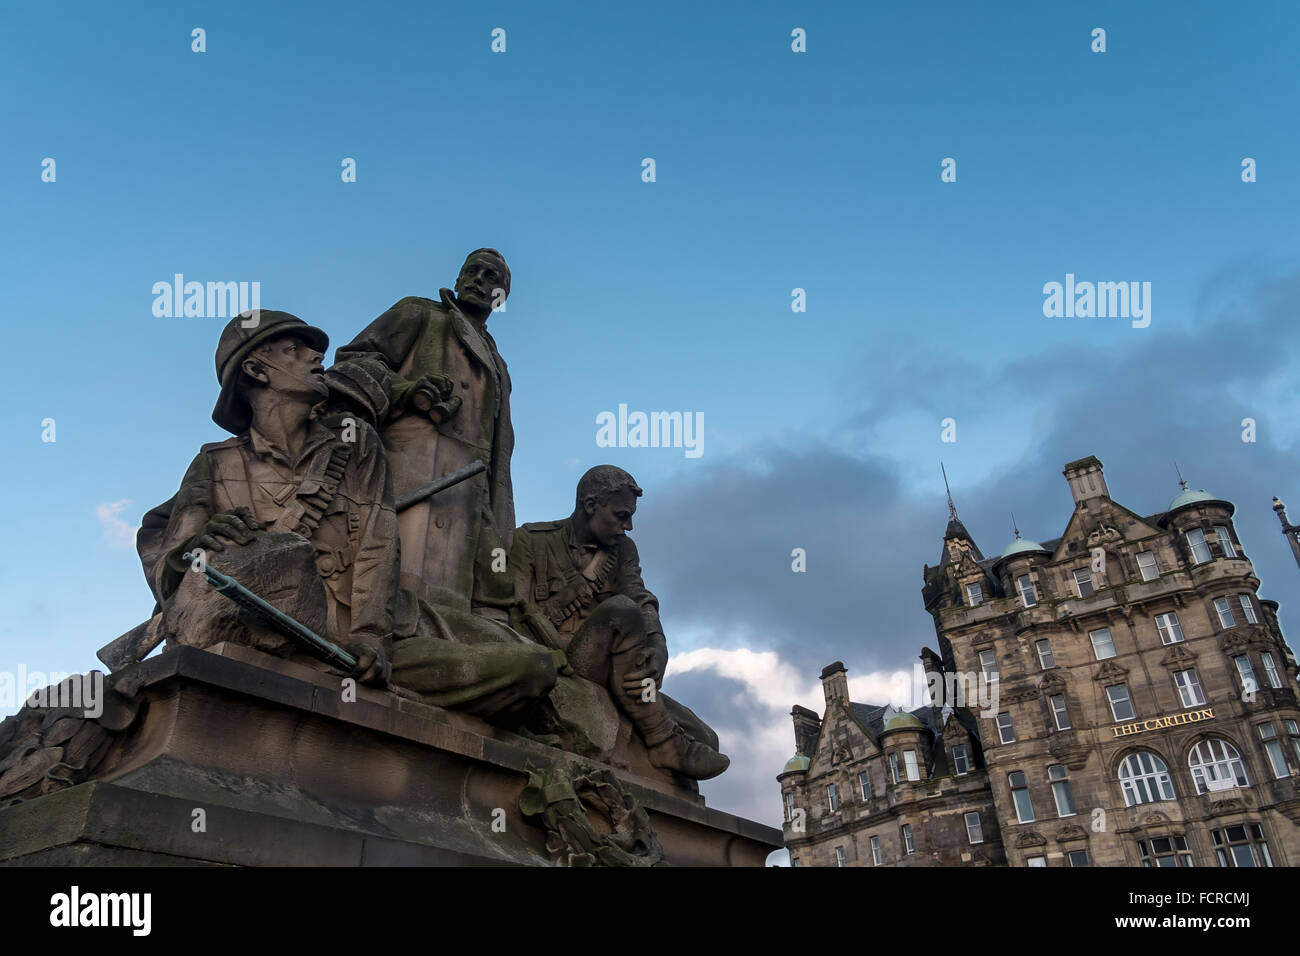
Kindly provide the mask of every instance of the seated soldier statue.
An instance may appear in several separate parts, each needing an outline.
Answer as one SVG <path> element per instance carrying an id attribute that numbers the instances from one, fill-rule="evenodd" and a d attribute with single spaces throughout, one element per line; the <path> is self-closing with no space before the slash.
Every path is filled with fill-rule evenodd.
<path id="1" fill-rule="evenodd" d="M 652 764 L 696 781 L 717 776 L 729 766 L 729 759 L 718 751 L 717 735 L 688 709 L 660 692 L 668 657 L 656 597 L 644 586 L 636 547 L 626 533 L 631 530 L 637 499 L 643 492 L 627 472 L 608 464 L 590 469 L 578 483 L 574 513 L 564 520 L 523 524 L 515 533 L 509 560 L 516 584 L 516 628 L 563 652 L 576 674 L 603 686 L 643 739 Z"/>
<path id="2" fill-rule="evenodd" d="M 220 393 L 212 419 L 235 437 L 203 446 L 186 473 L 176 497 L 147 514 L 137 546 L 161 611 L 152 623 L 162 638 L 202 647 L 229 639 L 284 656 L 303 655 L 286 638 L 257 624 L 215 592 L 195 570 L 197 561 L 205 561 L 358 658 L 354 678 L 378 688 L 398 684 L 430 703 L 457 708 L 511 727 L 522 723 L 553 686 L 564 655 L 522 640 L 471 646 L 450 641 L 446 624 L 420 612 L 424 603 L 400 589 L 397 525 L 387 458 L 378 434 L 362 419 L 324 412 L 329 395 L 321 360 L 329 342 L 324 332 L 287 313 L 264 310 L 235 317 L 222 333 L 215 357 Z"/>

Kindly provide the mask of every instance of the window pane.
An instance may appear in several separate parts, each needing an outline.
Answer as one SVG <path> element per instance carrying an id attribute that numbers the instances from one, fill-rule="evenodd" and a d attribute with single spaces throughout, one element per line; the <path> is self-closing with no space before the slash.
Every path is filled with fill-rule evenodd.
<path id="1" fill-rule="evenodd" d="M 1143 581 L 1149 581 L 1159 577 L 1159 571 L 1154 553 L 1155 552 L 1149 551 L 1138 553 L 1137 560 L 1141 576 Z"/>
<path id="2" fill-rule="evenodd" d="M 1163 644 L 1168 644 L 1182 642 L 1184 638 L 1176 612 L 1169 612 L 1155 616 L 1155 621 Z"/>
<path id="3" fill-rule="evenodd" d="M 1211 560 L 1211 552 L 1202 529 L 1193 529 L 1186 534 L 1193 559 L 1193 563 L 1198 564 Z"/>
<path id="4" fill-rule="evenodd" d="M 1228 598 L 1224 597 L 1215 598 L 1214 604 L 1219 618 L 1220 626 L 1226 629 L 1235 626 L 1235 621 Z"/>
<path id="5" fill-rule="evenodd" d="M 982 603 L 983 597 L 982 586 L 978 583 L 967 584 L 967 593 L 969 605 L 973 607 Z"/>
<path id="6" fill-rule="evenodd" d="M 1283 685 L 1280 672 L 1277 666 L 1274 656 L 1269 652 L 1261 652 L 1261 658 L 1270 687 L 1277 688 L 1281 688 Z"/>
<path id="7" fill-rule="evenodd" d="M 1079 569 L 1072 572 L 1078 593 L 1081 598 L 1085 598 L 1093 594 L 1094 590 L 1090 570 L 1086 569 Z"/>
<path id="8" fill-rule="evenodd" d="M 1071 728 L 1064 695 L 1053 695 L 1050 699 L 1057 729 L 1062 730 L 1067 730 Z"/>
<path id="9" fill-rule="evenodd" d="M 1236 557 L 1237 553 L 1227 528 L 1223 526 L 1215 526 L 1215 532 L 1222 550 L 1225 556 L 1231 558 Z"/>
<path id="10" fill-rule="evenodd" d="M 1017 586 L 1023 603 L 1025 607 L 1031 607 L 1037 604 L 1036 590 L 1033 585 L 1031 576 L 1026 574 L 1020 576 L 1017 580 Z"/>
<path id="11" fill-rule="evenodd" d="M 1106 690 L 1114 720 L 1131 720 L 1136 716 L 1130 700 L 1126 685 L 1111 685 Z"/>
<path id="12" fill-rule="evenodd" d="M 1239 594 L 1239 602 L 1242 609 L 1245 620 L 1251 624 L 1258 624 L 1258 620 L 1254 610 L 1254 606 L 1249 596 L 1245 594 Z"/>
<path id="13" fill-rule="evenodd" d="M 1045 640 L 1041 640 L 1036 643 L 1040 666 L 1040 668 L 1045 670 L 1054 667 L 1054 658 L 1049 641 Z"/>
<path id="14" fill-rule="evenodd" d="M 904 754 L 906 776 L 908 781 L 915 781 L 919 780 L 919 772 L 917 756 L 916 752 L 912 750 L 906 750 Z"/>
<path id="15" fill-rule="evenodd" d="M 1108 628 L 1103 628 L 1089 632 L 1089 635 L 1096 659 L 1101 660 L 1115 657 L 1116 655 L 1111 634 Z"/>
<path id="16" fill-rule="evenodd" d="M 1015 742 L 1015 739 L 1011 715 L 1008 713 L 1002 713 L 998 715 L 996 720 L 999 734 L 999 739 L 1001 743 L 1006 743 Z"/>

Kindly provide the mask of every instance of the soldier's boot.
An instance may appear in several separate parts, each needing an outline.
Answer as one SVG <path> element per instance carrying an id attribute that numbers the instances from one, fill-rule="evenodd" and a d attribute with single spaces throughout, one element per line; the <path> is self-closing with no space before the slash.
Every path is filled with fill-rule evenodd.
<path id="1" fill-rule="evenodd" d="M 729 767 L 729 758 L 705 744 L 691 738 L 669 715 L 657 690 L 652 685 L 647 688 L 648 693 L 629 693 L 622 689 L 623 675 L 632 669 L 637 654 L 643 646 L 639 640 L 612 654 L 612 695 L 640 733 L 647 748 L 651 763 L 655 766 L 673 771 L 690 779 L 703 780 L 717 776 Z"/>

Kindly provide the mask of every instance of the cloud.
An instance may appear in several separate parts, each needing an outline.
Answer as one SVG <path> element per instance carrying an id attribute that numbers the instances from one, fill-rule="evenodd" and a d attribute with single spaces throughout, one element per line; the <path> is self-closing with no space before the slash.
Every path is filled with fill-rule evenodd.
<path id="1" fill-rule="evenodd" d="M 875 374 L 853 374 L 833 437 L 769 443 L 712 462 L 683 483 L 648 491 L 638 511 L 636 537 L 648 585 L 659 595 L 671 656 L 672 693 L 716 727 L 733 757 L 733 769 L 705 787 L 712 803 L 771 823 L 780 812 L 775 775 L 794 748 L 788 712 L 795 702 L 821 710 L 817 675 L 830 660 L 846 662 L 855 701 L 884 703 L 890 673 L 910 669 L 922 646 L 936 646 L 933 624 L 920 599 L 922 568 L 939 559 L 947 513 L 936 462 L 946 459 L 959 513 L 986 555 L 996 554 L 1012 539 L 1011 511 L 1025 536 L 1045 541 L 1061 534 L 1074 508 L 1061 469 L 1066 462 L 1092 454 L 1102 459 L 1112 498 L 1143 515 L 1163 511 L 1178 490 L 1174 459 L 1192 484 L 1238 504 L 1234 523 L 1262 582 L 1261 597 L 1286 599 L 1298 574 L 1271 509 L 1271 495 L 1296 499 L 1300 401 L 1293 384 L 1300 308 L 1300 275 L 1270 276 L 1258 269 L 1216 274 L 1204 285 L 1194 317 L 1156 313 L 1151 328 L 1101 336 L 1079 319 L 1079 342 L 1020 351 L 1004 362 L 976 362 L 924 341 L 880 363 L 878 352 L 862 360 Z M 959 443 L 941 445 L 938 412 L 959 418 Z M 1283 630 L 1300 628 L 1300 604 L 1282 604 Z M 793 572 L 791 550 L 807 550 L 807 572 Z M 1258 441 L 1241 441 L 1245 418 L 1257 422 Z M 880 423 L 890 418 L 910 424 L 892 433 Z"/>
<path id="2" fill-rule="evenodd" d="M 782 815 L 776 777 L 795 750 L 790 712 L 795 702 L 822 713 L 823 695 L 817 674 L 809 676 L 776 652 L 702 647 L 676 655 L 670 661 L 664 690 L 689 706 L 719 734 L 721 747 L 733 763 L 723 775 L 700 785 L 710 806 L 780 828 Z M 893 696 L 898 704 L 907 703 L 909 672 L 878 671 L 850 677 L 850 695 L 856 700 L 881 704 Z"/>
<path id="3" fill-rule="evenodd" d="M 113 548 L 133 548 L 137 529 L 123 520 L 121 516 L 126 508 L 133 503 L 128 498 L 98 505 L 94 511 L 103 529 L 106 542 Z"/>

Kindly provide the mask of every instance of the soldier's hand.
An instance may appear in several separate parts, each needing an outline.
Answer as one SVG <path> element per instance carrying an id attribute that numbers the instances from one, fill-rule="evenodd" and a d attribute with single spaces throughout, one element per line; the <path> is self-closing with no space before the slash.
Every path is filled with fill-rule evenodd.
<path id="1" fill-rule="evenodd" d="M 391 680 L 392 666 L 382 648 L 364 641 L 352 641 L 341 645 L 357 659 L 357 664 L 351 675 L 361 684 L 372 686 L 387 687 Z"/>
<path id="2" fill-rule="evenodd" d="M 255 518 L 249 509 L 241 507 L 212 516 L 193 542 L 193 546 L 212 551 L 224 551 L 224 540 L 238 545 L 245 545 L 252 542 L 257 532 L 264 530 L 264 525 Z"/>
<path id="3" fill-rule="evenodd" d="M 667 654 L 665 649 L 658 646 L 650 646 L 639 652 L 633 660 L 633 669 L 624 675 L 624 690 L 629 693 L 639 692 L 644 686 L 643 681 L 648 678 L 653 679 L 656 687 L 661 687 L 667 662 Z"/>

